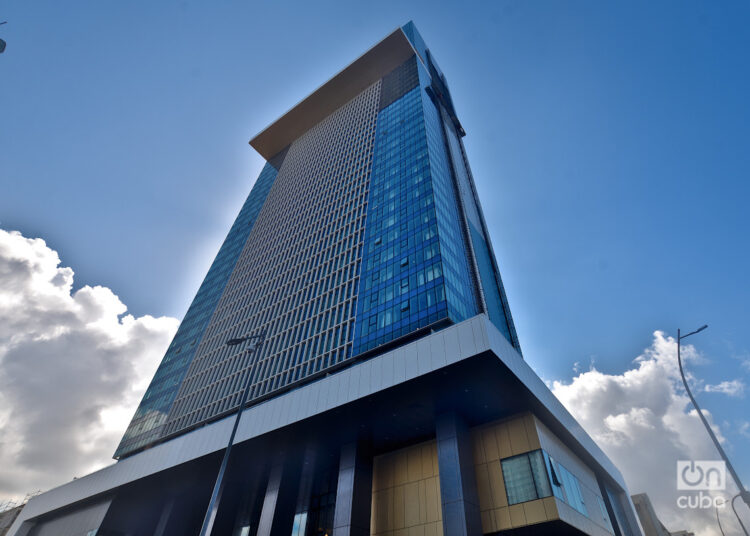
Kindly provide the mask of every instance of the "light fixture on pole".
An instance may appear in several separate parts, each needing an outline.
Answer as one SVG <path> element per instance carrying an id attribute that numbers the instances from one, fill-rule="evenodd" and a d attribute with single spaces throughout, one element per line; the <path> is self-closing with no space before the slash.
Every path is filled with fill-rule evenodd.
<path id="1" fill-rule="evenodd" d="M 225 449 L 224 455 L 204 519 L 199 536 L 207 536 L 211 533 L 218 509 L 223 488 L 223 481 L 235 435 L 238 427 L 243 410 L 247 402 L 249 396 L 251 385 L 250 377 L 248 377 L 242 397 L 238 407 L 232 431 Z M 246 349 L 248 353 L 256 353 L 263 342 L 265 338 L 265 332 L 259 333 L 261 334 L 229 339 L 225 344 L 230 347 L 237 346 L 249 340 L 254 340 L 255 344 Z"/>
<path id="2" fill-rule="evenodd" d="M 0 53 L 3 53 L 6 47 L 6 42 L 2 39 L 0 39 Z M 4 22 L 0 22 L 0 25 L 3 25 L 7 23 L 7 21 L 2 21 Z"/>
<path id="3" fill-rule="evenodd" d="M 698 333 L 706 329 L 709 325 L 704 325 L 696 330 L 685 335 L 681 335 L 680 329 L 677 330 L 677 353 L 679 370 L 683 384 L 688 395 L 710 437 L 724 462 L 729 472 L 736 484 L 739 490 L 738 495 L 734 498 L 741 497 L 744 501 L 750 508 L 750 493 L 744 487 L 738 475 L 700 408 L 690 389 L 684 373 L 681 357 L 681 340 Z M 747 531 L 744 532 L 747 536 Z"/>

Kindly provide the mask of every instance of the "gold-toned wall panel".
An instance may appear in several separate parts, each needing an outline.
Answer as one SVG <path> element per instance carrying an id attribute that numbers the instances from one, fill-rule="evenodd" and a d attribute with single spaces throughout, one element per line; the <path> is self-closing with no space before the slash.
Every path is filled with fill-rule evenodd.
<path id="1" fill-rule="evenodd" d="M 375 457 L 373 464 L 373 485 L 371 519 L 371 536 L 443 536 L 436 443 L 434 440 Z"/>
<path id="2" fill-rule="evenodd" d="M 530 414 L 523 414 L 516 417 L 477 427 L 472 430 L 472 438 L 474 459 L 483 533 L 489 533 L 554 520 L 559 518 L 554 496 L 509 506 L 508 504 L 500 460 L 506 458 L 539 449 L 540 445 L 534 416 Z"/>

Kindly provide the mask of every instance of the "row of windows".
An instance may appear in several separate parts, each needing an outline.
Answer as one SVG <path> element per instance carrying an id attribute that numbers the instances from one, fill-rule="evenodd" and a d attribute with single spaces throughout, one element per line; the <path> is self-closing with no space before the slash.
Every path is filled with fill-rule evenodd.
<path id="1" fill-rule="evenodd" d="M 290 147 L 277 178 L 218 306 L 170 414 L 167 432 L 171 433 L 235 407 L 244 384 L 251 382 L 251 398 L 262 396 L 340 362 L 350 357 L 361 249 L 378 99 L 379 84 L 375 84 L 305 134 Z M 266 330 L 266 340 L 256 356 L 247 357 L 245 351 L 224 347 L 224 341 L 232 337 L 262 330 Z"/>
<path id="2" fill-rule="evenodd" d="M 390 329 L 395 330 L 419 319 L 421 313 L 437 312 L 439 304 L 445 301 L 445 295 L 442 281 L 438 279 L 434 285 L 425 285 L 425 289 L 406 298 L 392 306 L 380 308 L 376 314 L 372 314 L 368 317 L 368 321 L 362 324 L 360 335 L 364 337 L 371 333 L 376 332 L 379 337 L 386 333 L 381 330 Z"/>
<path id="3" fill-rule="evenodd" d="M 406 297 L 413 295 L 417 288 L 434 279 L 440 277 L 442 273 L 439 262 L 432 264 L 428 264 L 429 261 L 437 258 L 437 243 L 417 253 L 424 253 L 424 257 L 411 265 L 410 269 L 401 271 L 397 276 L 385 277 L 383 283 L 379 283 L 379 277 L 370 281 L 365 287 L 370 291 L 365 305 L 371 312 L 379 311 L 382 306 L 390 305 L 392 300 L 401 301 Z M 387 269 L 383 272 L 388 275 L 389 271 Z M 417 266 L 425 266 L 419 270 Z"/>
<path id="4" fill-rule="evenodd" d="M 438 227 L 424 121 L 419 86 L 380 110 L 374 150 L 362 276 L 360 281 L 359 300 L 355 329 L 354 354 L 366 351 L 435 322 L 447 315 L 441 253 L 438 240 Z"/>

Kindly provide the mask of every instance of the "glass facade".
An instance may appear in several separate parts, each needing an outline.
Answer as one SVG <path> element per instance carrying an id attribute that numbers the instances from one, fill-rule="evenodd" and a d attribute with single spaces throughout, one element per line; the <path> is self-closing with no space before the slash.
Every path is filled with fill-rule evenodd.
<path id="1" fill-rule="evenodd" d="M 479 313 L 475 281 L 469 262 L 470 253 L 465 238 L 463 221 L 455 181 L 451 169 L 440 116 L 440 104 L 430 97 L 428 91 L 431 81 L 424 66 L 419 64 L 420 83 L 422 88 L 424 119 L 431 165 L 431 174 L 435 195 L 435 199 L 441 255 L 444 260 L 446 287 L 450 317 L 455 323 Z"/>
<path id="2" fill-rule="evenodd" d="M 353 354 L 359 354 L 447 317 L 447 306 L 438 235 L 436 211 L 419 86 L 379 112 L 369 196 L 365 242 L 359 289 L 359 297 L 354 337 Z"/>
<path id="3" fill-rule="evenodd" d="M 420 61 L 420 81 L 433 102 L 433 106 L 425 106 L 426 120 L 437 140 L 444 138 L 443 143 L 447 149 L 447 153 L 453 175 L 453 185 L 456 189 L 455 199 L 460 207 L 464 238 L 468 244 L 477 279 L 476 284 L 481 287 L 480 298 L 483 310 L 488 314 L 489 318 L 520 353 L 520 347 L 500 275 L 497 267 L 486 227 L 461 138 L 465 133 L 457 117 L 446 79 L 413 23 L 409 22 L 402 29 L 412 44 Z M 441 146 L 438 152 L 443 153 L 446 149 Z"/>
<path id="4" fill-rule="evenodd" d="M 227 282 L 276 177 L 278 172 L 270 163 L 266 163 L 228 234 L 177 331 L 114 455 L 117 459 L 122 454 L 148 444 L 160 437 L 163 426 L 201 339 L 223 292 Z"/>
<path id="5" fill-rule="evenodd" d="M 475 195 L 469 175 L 468 165 L 465 160 L 462 144 L 453 124 L 443 115 L 442 119 L 460 198 L 463 204 L 466 221 L 466 226 L 472 247 L 481 286 L 482 286 L 485 305 L 489 318 L 493 323 L 505 336 L 509 341 L 513 342 L 515 336 L 509 310 L 503 303 L 504 292 L 501 287 L 498 272 L 493 263 L 493 258 L 484 229 L 484 224 L 481 212 L 475 200 Z"/>
<path id="6" fill-rule="evenodd" d="M 115 454 L 117 458 L 235 411 L 245 385 L 250 384 L 250 404 L 317 378 L 364 356 L 478 314 L 486 312 L 514 346 L 518 345 L 460 139 L 463 135 L 444 77 L 412 23 L 402 29 L 417 52 L 295 139 L 266 165 L 199 290 Z M 267 335 L 261 348 L 252 355 L 224 344 L 230 338 L 262 332 Z"/>
<path id="7" fill-rule="evenodd" d="M 576 477 L 561 464 L 556 461 L 545 453 L 545 462 L 547 466 L 553 486 L 552 488 L 555 496 L 567 503 L 580 513 L 588 517 L 589 513 L 584 500 L 580 483 Z"/>
<path id="8" fill-rule="evenodd" d="M 431 80 L 424 67 L 414 57 L 397 70 L 413 70 L 419 75 L 402 77 L 417 85 L 379 111 L 368 202 L 368 212 L 353 350 L 355 356 L 428 326 L 434 326 L 446 321 L 459 322 L 477 313 L 478 309 L 466 242 L 462 233 L 461 215 L 441 124 L 439 105 L 431 100 L 427 91 Z"/>

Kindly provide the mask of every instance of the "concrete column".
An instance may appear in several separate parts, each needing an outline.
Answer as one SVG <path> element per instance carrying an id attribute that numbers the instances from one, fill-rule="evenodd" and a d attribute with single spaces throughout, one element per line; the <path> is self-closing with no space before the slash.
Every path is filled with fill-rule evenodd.
<path id="1" fill-rule="evenodd" d="M 473 459 L 470 433 L 464 419 L 454 412 L 438 416 L 436 423 L 436 429 L 441 500 L 443 520 L 443 534 L 453 536 L 482 536 L 480 511 Z"/>
<path id="2" fill-rule="evenodd" d="M 297 496 L 299 489 L 299 463 L 290 456 L 286 456 L 282 454 L 277 457 L 270 471 L 256 536 L 289 536 L 292 530 Z"/>
<path id="3" fill-rule="evenodd" d="M 369 536 L 370 532 L 371 498 L 372 492 L 372 457 L 367 444 L 360 442 L 350 442 L 341 448 L 334 520 L 333 536 Z"/>

